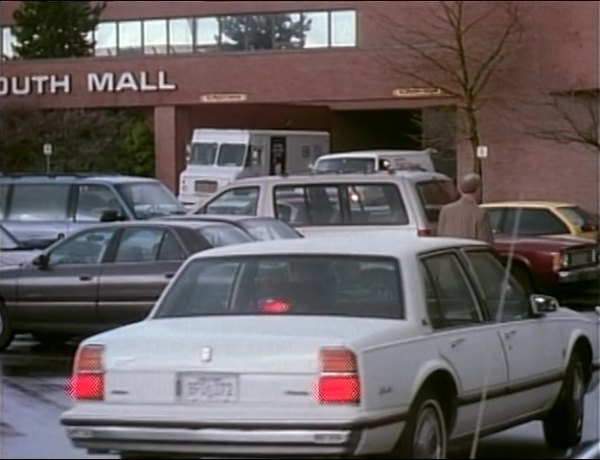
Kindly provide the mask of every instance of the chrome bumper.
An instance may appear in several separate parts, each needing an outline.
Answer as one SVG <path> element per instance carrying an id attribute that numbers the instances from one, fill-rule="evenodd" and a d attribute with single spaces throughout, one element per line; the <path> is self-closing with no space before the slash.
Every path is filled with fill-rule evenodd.
<path id="1" fill-rule="evenodd" d="M 596 280 L 596 281 L 600 279 L 600 265 L 595 265 L 595 266 L 580 268 L 569 270 L 561 270 L 558 272 L 559 280 L 560 284 L 567 283 L 590 282 Z"/>
<path id="2" fill-rule="evenodd" d="M 258 429 L 254 430 L 200 428 L 196 429 L 112 426 L 67 426 L 67 434 L 74 446 L 96 452 L 144 452 L 211 455 L 232 455 L 236 456 L 251 455 L 304 455 L 335 456 L 352 454 L 356 449 L 360 435 L 360 431 L 352 430 Z"/>

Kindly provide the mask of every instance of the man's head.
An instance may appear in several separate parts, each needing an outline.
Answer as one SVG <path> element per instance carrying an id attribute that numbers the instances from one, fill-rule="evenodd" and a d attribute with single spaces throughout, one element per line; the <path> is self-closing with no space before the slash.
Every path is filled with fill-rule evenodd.
<path id="1" fill-rule="evenodd" d="M 479 175 L 474 173 L 469 173 L 462 177 L 459 183 L 459 189 L 462 195 L 466 195 L 474 197 L 477 202 L 479 202 L 481 198 L 481 179 Z"/>

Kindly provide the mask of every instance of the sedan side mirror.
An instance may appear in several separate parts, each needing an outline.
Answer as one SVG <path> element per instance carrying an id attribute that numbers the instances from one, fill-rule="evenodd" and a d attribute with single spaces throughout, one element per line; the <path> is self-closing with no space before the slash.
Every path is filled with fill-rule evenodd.
<path id="1" fill-rule="evenodd" d="M 43 254 L 40 254 L 32 260 L 32 264 L 35 266 L 39 267 L 40 269 L 44 269 L 48 267 L 49 263 L 49 258 L 47 254 L 41 253 Z"/>
<path id="2" fill-rule="evenodd" d="M 559 308 L 559 303 L 557 299 L 553 297 L 545 295 L 535 294 L 530 296 L 530 300 L 532 312 L 534 316 L 542 316 L 547 313 L 557 312 Z"/>
<path id="3" fill-rule="evenodd" d="M 125 219 L 123 217 L 117 210 L 113 209 L 107 209 L 102 212 L 100 219 L 100 222 L 110 222 L 121 221 Z"/>

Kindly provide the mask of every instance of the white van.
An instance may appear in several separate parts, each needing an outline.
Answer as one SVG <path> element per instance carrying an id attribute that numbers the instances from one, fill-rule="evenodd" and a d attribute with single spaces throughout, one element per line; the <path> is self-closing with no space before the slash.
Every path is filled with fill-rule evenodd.
<path id="1" fill-rule="evenodd" d="M 318 158 L 311 168 L 312 172 L 317 174 L 332 173 L 373 172 L 383 170 L 418 170 L 431 172 L 435 171 L 431 155 L 436 150 L 428 148 L 423 150 L 416 151 L 410 150 L 376 150 L 354 151 L 328 154 Z"/>
<path id="2" fill-rule="evenodd" d="M 328 132 L 312 131 L 249 130 L 206 129 L 194 129 L 192 141 L 187 147 L 187 168 L 180 174 L 179 199 L 186 206 L 194 206 L 222 187 L 240 178 L 269 175 L 309 173 L 311 164 L 320 156 L 329 152 L 330 136 Z"/>

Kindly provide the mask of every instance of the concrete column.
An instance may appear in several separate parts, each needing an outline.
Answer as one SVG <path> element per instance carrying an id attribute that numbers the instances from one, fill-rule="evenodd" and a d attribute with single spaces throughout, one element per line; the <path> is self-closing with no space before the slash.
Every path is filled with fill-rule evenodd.
<path id="1" fill-rule="evenodd" d="M 156 177 L 166 185 L 177 195 L 178 193 L 179 175 L 185 167 L 185 146 L 189 141 L 190 132 L 189 134 L 188 118 L 186 109 L 173 106 L 159 106 L 154 108 L 155 164 L 155 171 Z"/>

